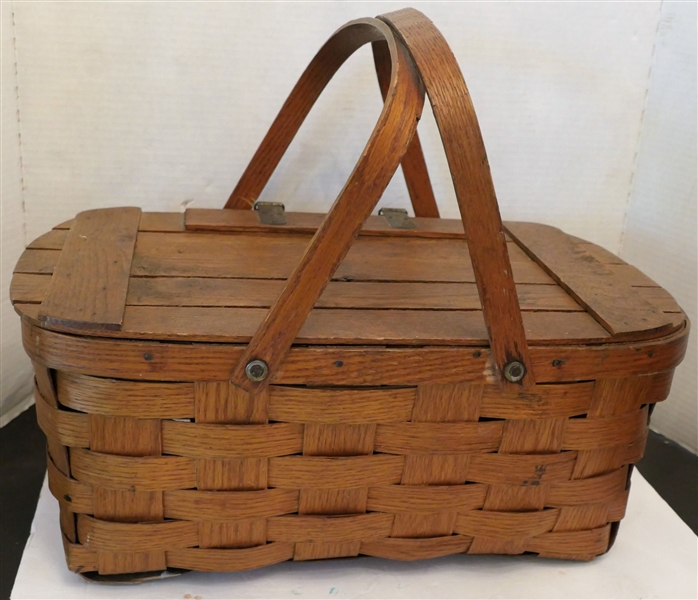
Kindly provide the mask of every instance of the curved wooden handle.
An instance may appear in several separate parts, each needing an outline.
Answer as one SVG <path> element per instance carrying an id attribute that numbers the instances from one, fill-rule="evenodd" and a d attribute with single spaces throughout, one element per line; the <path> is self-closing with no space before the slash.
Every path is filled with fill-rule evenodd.
<path id="1" fill-rule="evenodd" d="M 397 42 L 389 26 L 377 19 L 364 19 L 351 22 L 338 30 L 317 54 L 303 75 L 275 121 L 281 129 L 282 139 L 289 139 L 288 130 L 296 131 L 310 107 L 335 72 L 353 52 L 364 44 L 383 40 L 387 45 L 392 68 L 384 107 L 368 143 L 347 182 L 308 247 L 297 267 L 289 278 L 280 296 L 255 334 L 231 376 L 230 382 L 253 393 L 268 384 L 300 330 L 310 311 L 348 250 L 353 240 L 379 200 L 408 148 L 416 129 L 424 103 L 424 90 L 411 58 L 401 43 Z M 275 153 L 268 156 L 268 162 L 258 163 L 259 168 L 268 170 L 271 164 L 275 165 L 285 149 L 279 145 Z M 309 102 L 301 97 L 304 93 L 313 100 Z"/>
<path id="2" fill-rule="evenodd" d="M 232 374 L 231 382 L 253 393 L 267 385 L 303 324 L 307 316 L 387 184 L 406 151 L 419 115 L 411 104 L 403 106 L 403 116 L 395 114 L 397 98 L 403 102 L 413 97 L 420 83 L 401 75 L 401 63 L 411 69 L 412 63 L 404 60 L 404 46 L 408 49 L 429 96 L 445 149 L 462 217 L 491 346 L 494 366 L 503 388 L 520 389 L 534 385 L 534 378 L 504 233 L 483 141 L 470 96 L 454 55 L 433 23 L 415 9 L 405 9 L 379 17 L 397 34 L 402 43 L 395 44 L 388 34 L 384 34 L 393 62 L 392 76 L 383 113 L 361 160 L 285 287 L 279 300 L 272 308 Z M 397 135 L 392 144 L 386 139 L 383 154 L 375 151 L 375 142 L 387 133 L 381 127 L 394 127 L 399 124 L 407 129 L 401 132 L 390 131 L 388 136 Z M 266 367 L 259 381 L 244 372 L 256 360 Z M 401 84 L 413 90 L 401 90 Z M 370 166 L 369 159 L 377 162 Z"/>
<path id="3" fill-rule="evenodd" d="M 228 209 L 251 209 L 261 194 L 302 124 L 327 84 L 350 54 L 339 54 L 333 36 L 318 53 L 298 81 L 224 206 Z M 403 171 L 415 216 L 438 218 L 439 213 L 417 132 L 402 160 Z M 383 38 L 372 42 L 375 68 L 384 102 L 391 83 L 392 62 L 388 43 Z"/>
<path id="4" fill-rule="evenodd" d="M 484 144 L 472 101 L 456 59 L 441 33 L 427 17 L 415 9 L 407 8 L 378 17 L 388 23 L 410 52 L 424 83 L 444 146 L 460 210 L 494 360 L 504 388 L 527 388 L 535 383 L 519 304 L 494 187 Z"/>

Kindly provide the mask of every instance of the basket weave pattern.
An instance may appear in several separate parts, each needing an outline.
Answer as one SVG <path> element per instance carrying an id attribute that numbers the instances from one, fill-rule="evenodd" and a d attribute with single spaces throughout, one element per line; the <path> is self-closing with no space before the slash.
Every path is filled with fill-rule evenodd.
<path id="1" fill-rule="evenodd" d="M 606 551 L 626 507 L 630 466 L 640 458 L 645 447 L 649 409 L 667 396 L 673 371 L 635 377 L 537 386 L 534 393 L 506 395 L 493 385 L 451 384 L 388 388 L 321 388 L 270 386 L 265 394 L 254 397 L 225 382 L 156 383 L 115 380 L 51 371 L 36 362 L 38 421 L 49 439 L 49 482 L 61 508 L 61 524 L 70 569 L 115 574 L 176 568 L 221 571 L 243 570 L 285 561 L 364 555 L 410 560 L 457 553 L 520 554 L 529 551 L 543 556 L 587 560 Z"/>

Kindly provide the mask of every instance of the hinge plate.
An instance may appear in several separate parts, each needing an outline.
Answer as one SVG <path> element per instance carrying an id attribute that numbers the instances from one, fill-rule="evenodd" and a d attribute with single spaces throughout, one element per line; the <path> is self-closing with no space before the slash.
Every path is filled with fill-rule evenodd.
<path id="1" fill-rule="evenodd" d="M 254 210 L 258 212 L 260 223 L 266 225 L 286 225 L 285 208 L 282 203 L 266 202 L 256 202 L 254 205 Z"/>
<path id="2" fill-rule="evenodd" d="M 407 211 L 404 209 L 388 208 L 381 208 L 378 214 L 384 217 L 392 228 L 399 229 L 414 229 L 418 227 L 408 215 Z"/>

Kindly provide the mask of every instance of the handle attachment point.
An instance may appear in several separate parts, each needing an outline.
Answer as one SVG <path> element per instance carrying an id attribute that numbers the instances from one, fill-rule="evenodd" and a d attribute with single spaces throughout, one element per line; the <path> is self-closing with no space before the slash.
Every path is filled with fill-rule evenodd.
<path id="1" fill-rule="evenodd" d="M 266 379 L 269 373 L 269 369 L 267 364 L 264 360 L 255 359 L 248 363 L 245 368 L 245 374 L 248 379 L 253 382 L 260 382 Z"/>
<path id="2" fill-rule="evenodd" d="M 518 361 L 511 361 L 504 366 L 503 372 L 505 379 L 511 383 L 517 383 L 521 381 L 524 377 L 526 373 L 526 369 L 524 364 Z"/>

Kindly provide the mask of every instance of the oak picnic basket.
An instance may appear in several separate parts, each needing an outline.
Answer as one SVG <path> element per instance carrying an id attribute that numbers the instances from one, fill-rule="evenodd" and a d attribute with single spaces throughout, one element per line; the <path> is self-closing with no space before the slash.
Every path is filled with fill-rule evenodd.
<path id="1" fill-rule="evenodd" d="M 36 416 L 48 439 L 49 486 L 60 505 L 60 522 L 69 569 L 98 578 L 177 570 L 238 571 L 281 562 L 363 555 L 409 560 L 455 554 L 536 554 L 546 557 L 587 560 L 608 551 L 625 511 L 632 465 L 643 455 L 652 406 L 667 397 L 673 372 L 685 352 L 689 322 L 671 296 L 639 271 L 599 247 L 545 225 L 502 222 L 475 113 L 456 60 L 435 26 L 416 10 L 406 9 L 377 18 L 352 21 L 333 34 L 302 75 L 223 210 L 189 209 L 184 213 L 146 213 L 135 207 L 85 211 L 32 242 L 17 264 L 10 296 L 22 320 L 24 347 L 36 367 Z M 385 106 L 364 152 L 327 216 L 287 212 L 281 204 L 255 202 L 304 119 L 332 75 L 358 47 L 371 42 Z M 448 160 L 463 221 L 439 219 L 416 130 L 426 94 L 430 99 Z M 416 217 L 392 209 L 370 215 L 401 162 Z"/>

